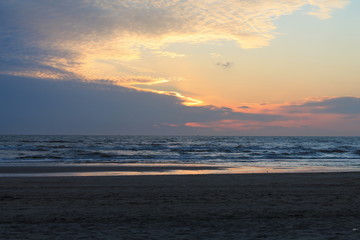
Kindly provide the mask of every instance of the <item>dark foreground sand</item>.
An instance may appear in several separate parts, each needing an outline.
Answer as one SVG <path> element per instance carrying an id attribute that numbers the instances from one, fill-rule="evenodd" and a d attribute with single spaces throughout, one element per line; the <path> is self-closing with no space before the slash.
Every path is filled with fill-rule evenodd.
<path id="1" fill-rule="evenodd" d="M 360 240 L 360 173 L 312 173 L 310 174 L 263 174 L 217 175 L 167 176 L 80 177 L 0 178 L 0 239 L 328 239 Z"/>

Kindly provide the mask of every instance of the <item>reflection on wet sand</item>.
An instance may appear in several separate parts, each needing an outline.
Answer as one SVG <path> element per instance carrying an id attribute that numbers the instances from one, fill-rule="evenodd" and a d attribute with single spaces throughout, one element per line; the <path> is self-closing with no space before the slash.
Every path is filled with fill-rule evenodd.
<path id="1" fill-rule="evenodd" d="M 316 167 L 285 167 L 281 168 L 261 167 L 237 166 L 202 165 L 158 164 L 125 164 L 127 165 L 104 166 L 104 165 L 60 166 L 12 166 L 0 167 L 0 177 L 46 177 L 67 176 L 71 177 L 92 176 L 131 176 L 154 175 L 198 175 L 221 174 L 240 174 L 263 173 L 299 173 L 322 172 L 355 172 L 360 170 L 360 169 L 348 168 L 340 168 L 320 166 Z"/>

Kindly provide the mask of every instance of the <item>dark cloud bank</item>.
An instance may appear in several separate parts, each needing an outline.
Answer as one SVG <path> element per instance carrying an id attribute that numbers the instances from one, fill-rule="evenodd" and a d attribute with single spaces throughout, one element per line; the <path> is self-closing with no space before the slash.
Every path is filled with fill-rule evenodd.
<path id="1" fill-rule="evenodd" d="M 178 98 L 170 96 L 138 91 L 105 83 L 86 83 L 79 80 L 46 80 L 5 75 L 0 75 L 0 134 L 97 134 L 150 135 L 341 135 L 345 133 L 350 135 L 359 134 L 359 129 L 349 132 L 345 132 L 340 129 L 320 129 L 309 126 L 293 127 L 269 126 L 267 122 L 295 120 L 291 115 L 273 115 L 242 113 L 234 112 L 228 108 L 219 108 L 211 106 L 199 107 L 191 107 L 183 106 Z M 343 97 L 314 102 L 308 102 L 302 105 L 292 105 L 287 107 L 288 113 L 309 112 L 316 114 L 329 114 L 336 113 L 341 115 L 344 119 L 358 116 L 360 107 L 360 98 L 350 97 Z M 219 121 L 226 119 L 248 122 L 250 126 L 256 121 L 257 127 L 243 130 L 235 130 L 230 128 L 216 129 L 185 126 L 189 122 L 205 123 Z"/>
<path id="2" fill-rule="evenodd" d="M 308 112 L 322 114 L 331 114 L 354 115 L 360 114 L 360 98 L 354 97 L 340 97 L 336 98 L 327 99 L 320 101 L 310 101 L 305 103 L 301 105 L 292 105 L 286 106 L 286 109 L 293 113 L 302 112 Z"/>
<path id="3" fill-rule="evenodd" d="M 188 127 L 183 125 L 188 122 L 209 122 L 224 119 L 232 119 L 262 121 L 266 122 L 281 119 L 281 116 L 271 115 L 236 113 L 227 108 L 203 107 L 188 107 L 181 105 L 180 100 L 175 97 L 136 91 L 122 87 L 98 83 L 86 83 L 79 81 L 55 81 L 0 75 L 0 107 L 1 111 L 0 128 L 0 134 L 161 134 L 178 134 L 182 135 L 203 134 L 222 134 L 209 129 Z M 179 125 L 176 127 L 167 124 Z M 230 133 L 221 132 L 225 135 Z"/>

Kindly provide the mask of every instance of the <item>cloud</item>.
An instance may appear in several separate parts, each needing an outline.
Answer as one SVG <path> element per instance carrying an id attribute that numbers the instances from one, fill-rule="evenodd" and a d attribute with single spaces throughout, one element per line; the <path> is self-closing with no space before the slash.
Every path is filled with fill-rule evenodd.
<path id="1" fill-rule="evenodd" d="M 255 117 L 258 113 L 261 116 L 271 112 L 273 116 L 278 116 L 277 118 L 265 119 L 260 120 L 255 118 L 243 118 L 225 117 L 220 120 L 201 122 L 189 122 L 185 125 L 195 128 L 212 129 L 216 131 L 231 135 L 237 132 L 239 133 L 253 135 L 349 135 L 358 136 L 360 133 L 360 97 L 333 97 L 314 100 L 309 100 L 299 104 L 284 104 L 266 105 L 266 108 L 252 110 L 253 107 L 243 106 L 237 108 L 244 113 L 250 114 L 252 112 Z"/>
<path id="2" fill-rule="evenodd" d="M 219 62 L 215 64 L 218 65 L 216 66 L 222 67 L 226 69 L 226 68 L 230 68 L 235 64 L 231 62 Z"/>
<path id="3" fill-rule="evenodd" d="M 0 5 L 0 42 L 2 47 L 0 51 L 0 72 L 8 74 L 30 76 L 41 76 L 45 78 L 68 78 L 73 75 L 88 79 L 103 79 L 103 74 L 107 74 L 107 79 L 114 80 L 120 76 L 133 78 L 138 77 L 136 73 L 132 74 L 117 72 L 112 67 L 113 73 L 104 64 L 122 66 L 125 62 L 141 58 L 142 49 L 153 49 L 163 56 L 180 57 L 181 53 L 173 54 L 159 49 L 170 43 L 179 42 L 199 43 L 224 39 L 236 41 L 242 48 L 255 48 L 265 46 L 274 36 L 275 25 L 273 21 L 283 15 L 290 14 L 304 6 L 312 6 L 317 8 L 310 13 L 321 18 L 327 18 L 336 9 L 343 7 L 349 1 L 345 0 L 271 0 L 249 1 L 230 0 L 226 1 L 212 0 L 97 0 L 90 1 L 86 0 L 73 1 L 69 0 L 57 1 L 53 0 L 1 0 Z"/>
<path id="4" fill-rule="evenodd" d="M 317 7 L 317 9 L 307 14 L 316 16 L 321 19 L 327 19 L 331 17 L 331 13 L 336 9 L 342 8 L 346 6 L 349 2 L 348 0 L 332 0 L 328 1 L 320 0 L 311 0 L 308 2 L 312 5 Z"/>
<path id="5" fill-rule="evenodd" d="M 284 106 L 283 108 L 286 112 L 297 113 L 307 113 L 330 114 L 334 114 L 347 115 L 360 114 L 360 97 L 335 97 L 333 98 L 328 98 L 308 101 L 304 103 L 296 105 L 292 105 Z"/>
<path id="6" fill-rule="evenodd" d="M 160 56 L 173 58 L 184 57 L 187 55 L 172 52 L 162 51 L 155 51 L 154 53 Z"/>
<path id="7" fill-rule="evenodd" d="M 145 92 L 114 85 L 105 80 L 96 82 L 84 82 L 80 79 L 72 81 L 66 80 L 50 81 L 42 79 L 14 76 L 0 75 L 0 107 L 1 111 L 0 126 L 0 134 L 132 134 L 149 135 L 153 134 L 164 135 L 168 134 L 177 135 L 360 135 L 360 125 L 359 98 L 336 98 L 313 101 L 308 101 L 302 104 L 284 106 L 277 114 L 236 112 L 229 108 L 210 106 L 183 106 L 180 99 L 171 95 L 161 95 L 150 92 Z"/>
<path id="8" fill-rule="evenodd" d="M 266 46 L 276 35 L 274 21 L 282 16 L 290 14 L 307 6 L 312 8 L 308 14 L 316 16 L 321 19 L 329 18 L 334 10 L 344 7 L 348 0 L 261 0 L 257 1 L 243 0 L 94 0 L 61 0 L 1 0 L 0 5 L 0 75 L 0 103 L 2 114 L 0 129 L 2 133 L 119 134 L 152 134 L 157 133 L 210 134 L 214 133 L 235 134 L 245 132 L 250 133 L 269 133 L 276 130 L 284 134 L 306 128 L 311 133 L 322 132 L 318 129 L 331 129 L 336 125 L 322 126 L 324 122 L 337 122 L 339 133 L 345 125 L 359 130 L 359 98 L 331 98 L 314 101 L 308 101 L 302 104 L 277 107 L 277 114 L 269 114 L 274 111 L 273 106 L 264 106 L 260 110 L 252 105 L 239 107 L 240 113 L 230 109 L 211 106 L 188 107 L 180 105 L 181 101 L 190 106 L 201 103 L 199 100 L 190 98 L 175 91 L 161 91 L 142 89 L 139 85 L 151 85 L 169 82 L 171 78 L 160 76 L 151 71 L 151 66 L 138 66 L 131 64 L 136 60 L 141 58 L 144 52 L 151 53 L 161 57 L 184 57 L 181 53 L 168 52 L 164 49 L 169 43 L 185 42 L 196 44 L 221 40 L 230 40 L 236 42 L 241 48 L 257 48 Z M 219 62 L 218 66 L 231 67 L 231 62 Z M 50 79 L 59 81 L 43 81 L 38 79 Z M 211 55 L 216 58 L 222 57 L 218 54 Z"/>
<path id="9" fill-rule="evenodd" d="M 2 112 L 0 123 L 0 134 L 143 134 L 214 134 L 212 129 L 193 128 L 186 123 L 191 122 L 208 123 L 230 118 L 247 121 L 267 122 L 282 119 L 280 115 L 250 114 L 234 112 L 228 108 L 221 108 L 213 106 L 189 107 L 182 105 L 180 100 L 173 96 L 169 96 L 140 91 L 119 86 L 114 86 L 104 82 L 93 83 L 78 81 L 50 81 L 39 79 L 0 75 L 0 108 Z"/>
<path id="10" fill-rule="evenodd" d="M 222 54 L 216 53 L 210 53 L 210 56 L 213 58 L 223 58 L 224 56 Z"/>

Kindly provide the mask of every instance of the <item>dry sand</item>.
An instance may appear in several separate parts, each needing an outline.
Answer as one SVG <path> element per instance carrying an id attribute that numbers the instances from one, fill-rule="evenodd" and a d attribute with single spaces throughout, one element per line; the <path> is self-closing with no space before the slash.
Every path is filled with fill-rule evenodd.
<path id="1" fill-rule="evenodd" d="M 62 177 L 0 178 L 0 239 L 325 239 L 333 239 L 356 240 L 360 239 L 360 173 L 317 173 L 299 174 L 256 174 L 169 176 L 132 176 L 110 177 Z"/>

